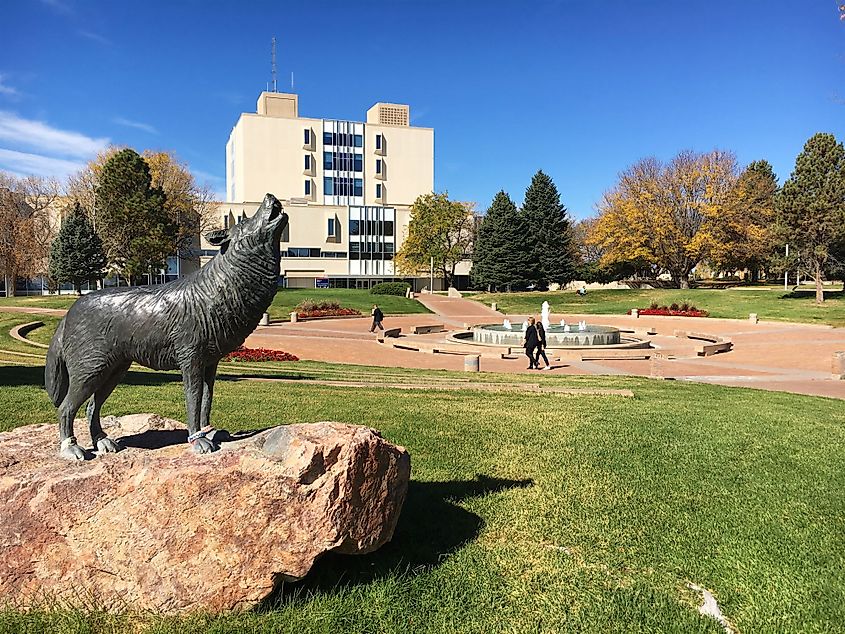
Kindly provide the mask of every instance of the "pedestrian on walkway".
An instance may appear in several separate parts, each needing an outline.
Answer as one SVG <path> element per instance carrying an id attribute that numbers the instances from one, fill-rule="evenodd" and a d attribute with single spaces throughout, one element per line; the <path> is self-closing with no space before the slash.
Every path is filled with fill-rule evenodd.
<path id="1" fill-rule="evenodd" d="M 381 330 L 384 330 L 382 323 L 384 316 L 377 304 L 374 304 L 371 313 L 373 320 L 370 332 L 374 332 L 377 327 Z"/>
<path id="2" fill-rule="evenodd" d="M 523 344 L 525 349 L 525 353 L 528 358 L 530 363 L 528 369 L 536 369 L 537 362 L 535 358 L 536 352 L 539 342 L 538 332 L 535 326 L 535 317 L 528 317 L 528 325 L 525 331 L 525 336 Z"/>
<path id="3" fill-rule="evenodd" d="M 535 325 L 538 335 L 538 342 L 535 359 L 535 367 L 539 370 L 539 359 L 541 355 L 545 363 L 545 367 L 541 369 L 547 370 L 551 369 L 551 365 L 544 350 L 547 346 L 545 330 L 542 322 L 537 321 Z"/>

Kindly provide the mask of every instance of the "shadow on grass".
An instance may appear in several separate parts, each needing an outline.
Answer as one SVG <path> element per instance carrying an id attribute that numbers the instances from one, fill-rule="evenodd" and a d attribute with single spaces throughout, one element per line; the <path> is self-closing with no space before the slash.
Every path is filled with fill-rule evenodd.
<path id="1" fill-rule="evenodd" d="M 0 386 L 12 387 L 21 386 L 27 386 L 44 387 L 44 366 L 0 366 Z M 155 386 L 176 382 L 181 383 L 182 379 L 180 374 L 175 372 L 155 372 L 129 371 L 120 385 Z"/>
<path id="2" fill-rule="evenodd" d="M 793 290 L 792 292 L 780 295 L 779 299 L 792 300 L 806 300 L 815 298 L 815 288 L 811 289 L 807 289 Z M 836 291 L 824 289 L 824 299 L 843 299 L 845 296 L 845 292 L 841 289 Z"/>
<path id="3" fill-rule="evenodd" d="M 472 480 L 437 482 L 410 481 L 407 496 L 392 540 L 370 555 L 343 555 L 328 553 L 319 559 L 306 577 L 295 583 L 285 582 L 258 607 L 258 611 L 267 611 L 277 608 L 283 603 L 306 600 L 317 594 L 330 594 L 359 585 L 367 584 L 380 578 L 405 574 L 418 574 L 438 565 L 464 545 L 477 537 L 483 526 L 483 518 L 457 505 L 461 501 L 507 490 L 532 486 L 534 480 L 509 480 L 478 475 Z"/>

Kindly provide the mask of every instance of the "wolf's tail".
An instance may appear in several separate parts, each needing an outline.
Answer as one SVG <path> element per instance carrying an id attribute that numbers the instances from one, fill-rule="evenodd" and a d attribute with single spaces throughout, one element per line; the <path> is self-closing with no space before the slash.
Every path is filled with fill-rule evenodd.
<path id="1" fill-rule="evenodd" d="M 64 399 L 67 393 L 69 384 L 68 370 L 62 355 L 65 320 L 62 319 L 50 343 L 46 359 L 45 372 L 45 388 L 54 406 L 58 407 Z"/>

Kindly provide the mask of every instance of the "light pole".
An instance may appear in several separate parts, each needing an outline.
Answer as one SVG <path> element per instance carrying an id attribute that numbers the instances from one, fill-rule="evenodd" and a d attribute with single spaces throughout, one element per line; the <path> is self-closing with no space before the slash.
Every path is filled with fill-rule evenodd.
<path id="1" fill-rule="evenodd" d="M 788 291 L 788 265 L 789 249 L 789 245 L 787 242 L 786 247 L 785 255 L 786 259 L 784 273 L 785 277 L 784 278 L 784 291 Z"/>

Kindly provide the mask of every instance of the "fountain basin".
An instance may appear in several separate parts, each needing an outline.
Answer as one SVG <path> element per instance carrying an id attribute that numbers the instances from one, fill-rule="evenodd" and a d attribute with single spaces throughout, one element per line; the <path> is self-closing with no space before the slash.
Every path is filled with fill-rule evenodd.
<path id="1" fill-rule="evenodd" d="M 547 348 L 567 348 L 585 346 L 605 346 L 621 344 L 622 339 L 619 329 L 607 326 L 589 325 L 583 330 L 579 330 L 577 325 L 571 327 L 570 332 L 566 332 L 563 326 L 557 325 L 550 325 L 546 330 Z M 471 331 L 472 339 L 467 336 L 461 338 L 463 342 L 506 347 L 518 347 L 522 345 L 524 334 L 520 328 L 510 330 L 499 324 L 475 326 Z"/>

